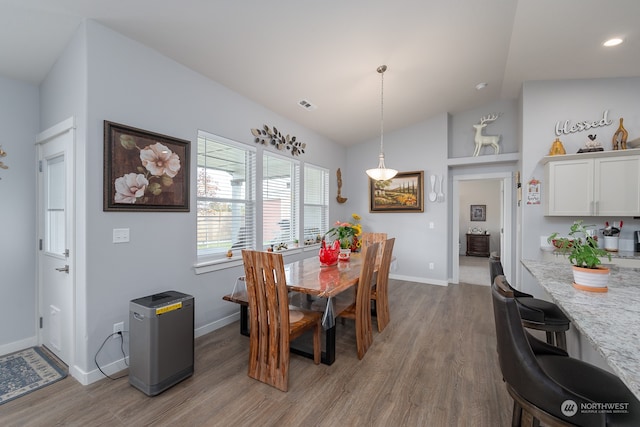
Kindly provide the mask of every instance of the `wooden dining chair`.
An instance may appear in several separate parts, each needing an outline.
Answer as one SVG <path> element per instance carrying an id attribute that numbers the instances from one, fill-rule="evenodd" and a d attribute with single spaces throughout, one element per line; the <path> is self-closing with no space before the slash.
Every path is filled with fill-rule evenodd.
<path id="1" fill-rule="evenodd" d="M 377 278 L 371 293 L 371 300 L 374 300 L 378 331 L 382 332 L 386 327 L 390 321 L 390 314 L 388 296 L 388 286 L 390 267 L 392 259 L 392 254 L 395 241 L 395 237 L 387 240 L 382 244 L 383 249 L 381 259 L 378 265 Z"/>
<path id="2" fill-rule="evenodd" d="M 313 330 L 314 363 L 319 365 L 321 357 L 321 323 L 322 313 L 303 310 L 290 310 L 282 254 L 254 251 L 242 250 L 250 317 L 250 342 L 248 376 L 287 392 L 290 351 L 290 342 L 309 330 Z"/>
<path id="3" fill-rule="evenodd" d="M 387 233 L 363 232 L 360 237 L 361 243 L 361 247 L 366 247 L 373 243 L 380 243 L 379 247 L 379 251 L 378 255 L 381 257 L 377 261 L 378 265 L 381 261 L 382 249 L 383 244 L 387 239 Z"/>
<path id="4" fill-rule="evenodd" d="M 356 342 L 358 358 L 362 359 L 372 343 L 373 339 L 371 312 L 371 283 L 378 251 L 379 243 L 374 243 L 363 248 L 362 258 L 362 263 L 354 302 L 338 315 L 339 317 L 355 320 Z"/>

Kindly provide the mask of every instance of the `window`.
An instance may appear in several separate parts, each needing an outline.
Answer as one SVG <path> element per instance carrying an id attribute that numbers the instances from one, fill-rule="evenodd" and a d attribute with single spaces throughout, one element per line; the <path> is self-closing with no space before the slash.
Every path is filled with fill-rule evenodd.
<path id="1" fill-rule="evenodd" d="M 198 258 L 223 258 L 229 249 L 237 250 L 255 247 L 255 212 L 256 198 L 255 185 L 256 153 L 254 148 L 217 136 L 199 130 L 198 137 L 197 176 L 197 248 Z"/>
<path id="2" fill-rule="evenodd" d="M 299 194 L 300 172 L 299 162 L 291 159 L 287 159 L 265 151 L 263 157 L 262 197 L 263 217 L 263 235 L 262 241 L 264 246 L 272 245 L 277 248 L 280 243 L 288 245 L 298 238 L 299 232 Z"/>
<path id="3" fill-rule="evenodd" d="M 329 211 L 329 175 L 328 170 L 305 163 L 304 170 L 304 227 L 303 238 L 305 242 L 315 242 L 318 235 L 324 235 L 329 227 L 328 221 Z"/>

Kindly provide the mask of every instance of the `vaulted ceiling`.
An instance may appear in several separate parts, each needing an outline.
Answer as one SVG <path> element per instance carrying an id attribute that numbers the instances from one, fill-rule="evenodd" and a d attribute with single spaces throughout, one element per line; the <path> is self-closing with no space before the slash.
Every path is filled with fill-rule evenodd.
<path id="1" fill-rule="evenodd" d="M 368 140 L 379 134 L 381 80 L 376 68 L 383 63 L 389 67 L 384 76 L 384 132 L 416 123 L 442 112 L 456 113 L 500 100 L 517 98 L 523 81 L 536 80 L 640 76 L 640 0 L 453 0 L 441 1 L 417 0 L 324 0 L 318 3 L 301 0 L 179 0 L 0 0 L 0 76 L 36 84 L 41 82 L 84 18 L 92 19 L 171 58 L 294 121 L 346 146 Z M 614 36 L 625 39 L 622 45 L 606 49 L 601 43 Z M 303 99 L 316 107 L 308 110 L 298 105 Z M 478 91 L 475 85 L 485 82 L 487 87 Z"/>

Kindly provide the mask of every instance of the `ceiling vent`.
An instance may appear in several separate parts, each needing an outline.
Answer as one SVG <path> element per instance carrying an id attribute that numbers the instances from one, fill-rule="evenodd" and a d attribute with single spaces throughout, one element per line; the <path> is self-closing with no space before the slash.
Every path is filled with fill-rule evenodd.
<path id="1" fill-rule="evenodd" d="M 311 111 L 316 109 L 317 107 L 308 101 L 304 99 L 303 99 L 298 102 L 298 104 L 299 106 L 304 109 L 308 111 Z"/>

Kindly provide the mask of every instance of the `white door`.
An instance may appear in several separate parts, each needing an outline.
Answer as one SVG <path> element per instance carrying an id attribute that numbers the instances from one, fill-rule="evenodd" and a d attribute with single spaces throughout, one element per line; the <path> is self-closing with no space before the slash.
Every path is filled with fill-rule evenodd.
<path id="1" fill-rule="evenodd" d="M 74 322 L 74 285 L 73 210 L 73 143 L 74 139 L 73 120 L 70 119 L 38 135 L 38 255 L 39 307 L 41 319 L 40 342 L 68 365 L 72 362 L 70 358 L 73 353 Z"/>

